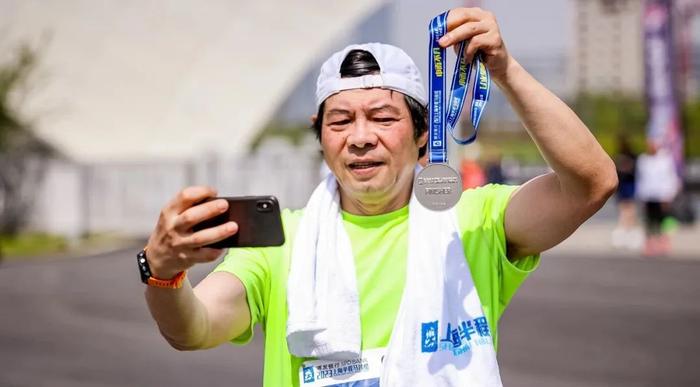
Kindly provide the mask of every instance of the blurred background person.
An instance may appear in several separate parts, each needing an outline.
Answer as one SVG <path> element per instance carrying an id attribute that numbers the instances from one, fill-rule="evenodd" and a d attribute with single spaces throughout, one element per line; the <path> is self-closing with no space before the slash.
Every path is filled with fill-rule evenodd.
<path id="1" fill-rule="evenodd" d="M 484 171 L 478 161 L 481 151 L 481 146 L 475 142 L 465 147 L 462 160 L 460 164 L 460 171 L 462 182 L 463 190 L 474 188 L 484 185 L 486 182 L 486 176 Z"/>
<path id="2" fill-rule="evenodd" d="M 646 238 L 644 246 L 644 256 L 656 256 L 669 254 L 671 247 L 671 243 L 668 233 L 663 232 L 662 223 L 666 217 L 670 215 L 671 203 L 680 190 L 681 184 L 676 172 L 671 154 L 662 145 L 658 139 L 648 139 L 646 153 L 639 156 L 636 165 L 636 194 L 638 198 L 644 205 Z"/>
<path id="3" fill-rule="evenodd" d="M 644 240 L 644 235 L 638 224 L 637 211 L 635 198 L 636 172 L 637 154 L 633 150 L 626 134 L 621 134 L 618 138 L 618 145 L 617 154 L 615 160 L 619 183 L 616 193 L 618 216 L 617 224 L 612 234 L 612 245 L 617 248 L 626 248 L 632 250 L 640 250 Z"/>
<path id="4" fill-rule="evenodd" d="M 484 167 L 486 176 L 486 182 L 494 184 L 504 184 L 506 181 L 504 174 L 502 163 L 502 157 L 501 152 L 495 151 L 488 157 Z"/>

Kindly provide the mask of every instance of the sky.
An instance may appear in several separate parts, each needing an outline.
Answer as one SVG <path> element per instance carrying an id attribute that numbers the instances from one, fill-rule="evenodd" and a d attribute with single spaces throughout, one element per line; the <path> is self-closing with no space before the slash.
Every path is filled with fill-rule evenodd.
<path id="1" fill-rule="evenodd" d="M 571 44 L 572 30 L 570 30 L 572 16 L 572 0 L 484 0 L 482 7 L 491 11 L 496 15 L 503 37 L 509 49 L 515 55 L 526 53 L 528 55 L 544 51 L 566 51 Z"/>

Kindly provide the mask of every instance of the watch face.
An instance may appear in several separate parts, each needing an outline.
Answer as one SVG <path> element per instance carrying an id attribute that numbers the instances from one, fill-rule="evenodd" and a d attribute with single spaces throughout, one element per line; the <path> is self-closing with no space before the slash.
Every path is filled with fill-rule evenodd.
<path id="1" fill-rule="evenodd" d="M 138 264 L 141 281 L 145 284 L 147 284 L 149 279 L 151 275 L 150 271 L 150 267 L 147 260 L 145 250 L 141 250 L 137 255 L 137 264 Z"/>

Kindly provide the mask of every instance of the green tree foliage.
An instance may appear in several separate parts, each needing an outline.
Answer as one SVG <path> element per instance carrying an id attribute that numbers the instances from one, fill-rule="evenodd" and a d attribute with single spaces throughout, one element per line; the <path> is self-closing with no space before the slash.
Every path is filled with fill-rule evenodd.
<path id="1" fill-rule="evenodd" d="M 578 97 L 572 107 L 596 136 L 603 146 L 610 154 L 614 154 L 617 149 L 616 139 L 622 134 L 629 138 L 636 151 L 643 151 L 646 137 L 647 114 L 644 100 L 640 97 L 634 97 L 619 95 L 597 95 L 585 94 Z M 683 121 L 686 144 L 686 158 L 700 158 L 700 100 L 688 103 L 683 110 Z"/>
<path id="2" fill-rule="evenodd" d="M 20 117 L 17 106 L 13 106 L 13 95 L 26 86 L 28 80 L 30 75 L 36 66 L 37 59 L 35 52 L 31 50 L 28 46 L 19 46 L 16 57 L 6 63 L 0 64 L 0 152 L 7 153 L 12 142 L 17 140 L 18 137 L 24 137 L 28 128 L 28 124 Z"/>
<path id="3" fill-rule="evenodd" d="M 683 112 L 686 138 L 686 154 L 694 158 L 700 158 L 700 99 L 697 99 L 685 105 Z"/>
<path id="4" fill-rule="evenodd" d="M 27 90 L 37 66 L 37 52 L 24 44 L 18 48 L 10 59 L 0 64 L 0 235 L 6 236 L 16 234 L 26 222 L 36 189 L 41 180 L 50 151 L 49 147 L 34 136 L 28 119 L 20 114 L 20 104 L 24 99 L 22 94 Z"/>
<path id="5" fill-rule="evenodd" d="M 584 122 L 596 136 L 607 152 L 611 154 L 615 153 L 617 147 L 616 140 L 622 133 L 630 138 L 634 146 L 639 150 L 643 149 L 647 118 L 645 106 L 641 99 L 618 95 L 601 95 L 583 94 L 573 103 L 573 108 Z"/>

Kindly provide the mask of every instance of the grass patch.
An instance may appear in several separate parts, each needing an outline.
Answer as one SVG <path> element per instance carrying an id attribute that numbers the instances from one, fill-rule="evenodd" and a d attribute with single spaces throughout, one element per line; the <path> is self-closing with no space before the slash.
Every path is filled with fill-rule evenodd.
<path id="1" fill-rule="evenodd" d="M 14 236 L 0 235 L 0 253 L 5 258 L 22 258 L 36 256 L 55 254 L 68 251 L 70 246 L 66 238 L 54 235 L 50 235 L 41 233 L 24 233 Z"/>
<path id="2" fill-rule="evenodd" d="M 103 251 L 106 249 L 114 249 L 128 247 L 134 244 L 136 240 L 114 233 L 103 233 L 93 234 L 77 239 L 71 240 L 67 238 L 60 236 L 41 233 L 23 233 L 12 237 L 6 236 L 0 236 L 0 257 L 8 261 L 15 261 L 46 257 L 51 257 L 72 255 L 79 256 Z"/>

